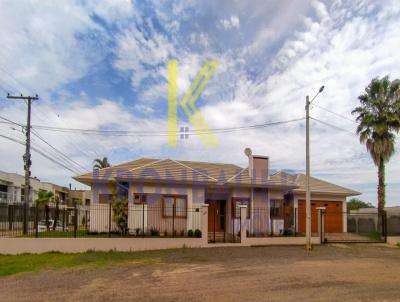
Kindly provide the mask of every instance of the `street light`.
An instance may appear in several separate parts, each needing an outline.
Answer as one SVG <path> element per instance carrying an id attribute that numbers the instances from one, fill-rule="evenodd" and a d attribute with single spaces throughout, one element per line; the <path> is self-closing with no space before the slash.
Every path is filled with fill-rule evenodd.
<path id="1" fill-rule="evenodd" d="M 309 124 L 310 118 L 309 111 L 311 103 L 315 100 L 318 95 L 324 90 L 324 86 L 321 86 L 319 90 L 310 102 L 309 99 L 309 95 L 306 96 L 306 108 L 305 106 L 306 112 L 306 250 L 312 250 L 311 239 L 311 203 L 310 180 L 310 129 Z"/>

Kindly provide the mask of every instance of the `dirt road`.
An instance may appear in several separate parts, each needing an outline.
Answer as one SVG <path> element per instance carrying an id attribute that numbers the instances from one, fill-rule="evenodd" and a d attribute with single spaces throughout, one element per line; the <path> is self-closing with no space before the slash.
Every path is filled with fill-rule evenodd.
<path id="1" fill-rule="evenodd" d="M 163 260 L 146 263 L 125 263 L 113 267 L 51 271 L 44 271 L 33 273 L 26 273 L 0 278 L 0 301 L 177 301 L 342 301 L 400 301 L 400 249 L 374 245 L 334 245 L 317 247 L 309 254 L 300 247 L 221 248 L 205 249 L 189 249 L 169 251 Z"/>

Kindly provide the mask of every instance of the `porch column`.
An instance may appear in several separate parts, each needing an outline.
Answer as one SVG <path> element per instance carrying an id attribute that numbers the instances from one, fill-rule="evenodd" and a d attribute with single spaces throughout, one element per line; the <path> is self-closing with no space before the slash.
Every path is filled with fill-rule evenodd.
<path id="1" fill-rule="evenodd" d="M 202 241 L 202 245 L 204 245 L 204 246 L 208 244 L 208 209 L 209 205 L 207 204 L 202 204 L 201 207 L 201 223 Z"/>
<path id="2" fill-rule="evenodd" d="M 247 236 L 247 227 L 248 223 L 247 222 L 247 205 L 241 205 L 239 206 L 240 210 L 240 218 L 241 223 L 240 228 L 241 244 L 244 245 L 246 244 Z"/>

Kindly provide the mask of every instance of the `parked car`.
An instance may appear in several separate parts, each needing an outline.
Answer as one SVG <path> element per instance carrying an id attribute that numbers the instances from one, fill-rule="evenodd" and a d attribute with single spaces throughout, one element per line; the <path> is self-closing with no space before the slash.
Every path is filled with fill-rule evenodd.
<path id="1" fill-rule="evenodd" d="M 38 224 L 38 232 L 43 232 L 47 231 L 46 221 L 44 220 L 40 220 Z M 63 227 L 60 222 L 57 222 L 57 224 L 55 230 L 56 231 L 62 231 L 67 230 L 67 227 Z M 48 224 L 49 222 L 49 230 L 53 230 L 54 222 L 54 220 L 53 219 L 49 219 Z"/>

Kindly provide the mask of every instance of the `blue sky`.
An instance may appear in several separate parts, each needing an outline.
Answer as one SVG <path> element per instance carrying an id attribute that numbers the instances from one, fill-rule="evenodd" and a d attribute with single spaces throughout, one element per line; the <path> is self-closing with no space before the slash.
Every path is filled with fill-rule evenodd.
<path id="1" fill-rule="evenodd" d="M 181 98 L 203 65 L 211 59 L 220 63 L 196 104 L 211 128 L 232 127 L 303 118 L 305 95 L 314 95 L 321 85 L 327 86 L 315 104 L 338 114 L 333 114 L 316 106 L 311 111 L 313 117 L 344 129 L 340 130 L 312 121 L 312 173 L 316 176 L 363 192 L 362 199 L 376 203 L 376 169 L 364 147 L 358 143 L 351 111 L 358 103 L 357 97 L 373 77 L 389 74 L 392 79 L 399 78 L 400 6 L 396 1 L 128 1 L 0 1 L 0 79 L 0 115 L 22 123 L 25 119 L 25 104 L 6 100 L 5 93 L 39 94 L 40 100 L 33 105 L 33 125 L 91 129 L 116 129 L 134 131 L 167 131 L 167 62 L 174 58 L 178 63 L 178 93 Z M 176 148 L 168 147 L 166 136 L 136 136 L 114 137 L 36 130 L 48 141 L 87 169 L 91 168 L 93 158 L 107 156 L 113 164 L 143 156 L 236 163 L 242 166 L 248 164 L 242 150 L 250 146 L 256 154 L 269 155 L 273 170 L 288 169 L 301 172 L 305 169 L 304 120 L 282 125 L 238 132 L 217 134 L 218 143 L 216 147 L 205 146 L 198 136 L 192 135 L 186 140 L 179 140 Z M 81 187 L 70 177 L 74 174 L 33 152 L 33 174 L 44 180 Z M 0 163 L 0 170 L 21 173 L 23 147 L 1 138 L 0 151 L 3 159 Z M 387 168 L 387 192 L 389 205 L 398 205 L 400 200 L 399 153 L 395 153 Z M 20 139 L 24 134 L 6 124 L 0 124 L 0 133 Z M 195 130 L 184 114 L 179 111 L 179 125 Z M 50 155 L 53 151 L 34 136 L 34 145 Z M 77 173 L 84 172 L 81 167 L 71 164 L 71 168 Z"/>

